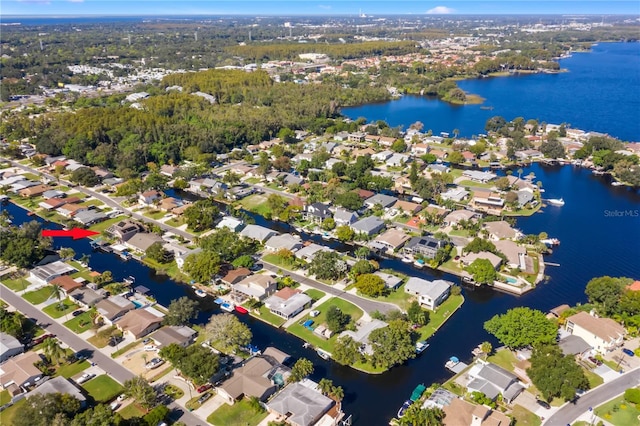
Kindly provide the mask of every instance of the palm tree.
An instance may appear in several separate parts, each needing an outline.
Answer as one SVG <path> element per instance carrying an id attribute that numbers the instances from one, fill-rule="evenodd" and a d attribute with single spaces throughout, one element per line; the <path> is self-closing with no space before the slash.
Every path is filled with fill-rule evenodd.
<path id="1" fill-rule="evenodd" d="M 517 170 L 518 174 L 518 178 L 520 179 L 523 172 L 523 170 L 524 169 L 520 168 Z"/>
<path id="2" fill-rule="evenodd" d="M 53 284 L 52 287 L 51 297 L 55 297 L 58 301 L 58 307 L 60 310 L 64 309 L 63 306 L 62 301 L 62 297 L 64 294 L 61 286 L 57 284 Z"/>
<path id="3" fill-rule="evenodd" d="M 480 347 L 483 353 L 487 355 L 490 355 L 493 349 L 492 345 L 490 342 L 486 341 L 482 343 Z"/>
<path id="4" fill-rule="evenodd" d="M 330 396 L 338 402 L 341 402 L 344 397 L 344 391 L 342 387 L 340 386 L 335 386 L 337 387 L 332 387 L 330 392 Z"/>
<path id="5" fill-rule="evenodd" d="M 59 365 L 60 360 L 66 357 L 66 352 L 60 345 L 57 339 L 53 338 L 46 338 L 43 343 L 43 351 L 49 360 L 57 365 Z"/>
<path id="6" fill-rule="evenodd" d="M 333 387 L 333 381 L 329 379 L 324 378 L 319 381 L 318 386 L 318 387 L 322 394 L 326 395 L 330 393 Z"/>

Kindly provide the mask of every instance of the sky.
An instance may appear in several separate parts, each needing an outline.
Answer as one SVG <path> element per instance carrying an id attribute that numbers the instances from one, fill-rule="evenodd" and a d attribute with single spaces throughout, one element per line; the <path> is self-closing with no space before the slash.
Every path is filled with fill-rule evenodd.
<path id="1" fill-rule="evenodd" d="M 461 14 L 593 14 L 597 15 L 624 14 L 640 15 L 640 0 L 601 1 L 597 0 L 560 0 L 556 1 L 522 0 L 445 0 L 429 1 L 407 0 L 333 0 L 329 1 L 305 0 L 235 0 L 231 1 L 189 0 L 3 0 L 0 9 L 0 16 L 13 15 L 51 16 L 108 15 L 150 16 L 165 15 L 273 15 L 277 16 L 298 15 L 356 15 L 360 13 L 368 15 L 401 14 L 432 15 Z"/>

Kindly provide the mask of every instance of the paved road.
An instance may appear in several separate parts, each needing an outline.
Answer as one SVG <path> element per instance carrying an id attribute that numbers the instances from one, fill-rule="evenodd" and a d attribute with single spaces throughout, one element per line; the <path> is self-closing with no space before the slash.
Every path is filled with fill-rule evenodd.
<path id="1" fill-rule="evenodd" d="M 74 189 L 91 196 L 101 201 L 105 204 L 113 208 L 125 211 L 133 217 L 141 221 L 154 223 L 164 230 L 181 236 L 188 240 L 193 240 L 194 236 L 187 232 L 173 227 L 151 218 L 142 215 L 138 213 L 134 213 L 131 209 L 125 207 L 116 201 L 105 195 L 82 186 L 75 186 Z M 54 181 L 57 181 L 54 176 L 36 169 L 26 166 L 11 160 L 11 164 L 26 171 L 44 176 Z M 60 182 L 66 185 L 73 185 L 70 181 L 60 180 Z"/>
<path id="2" fill-rule="evenodd" d="M 568 403 L 562 407 L 543 424 L 546 426 L 564 426 L 569 425 L 574 422 L 577 418 L 589 410 L 589 408 L 595 408 L 605 402 L 623 393 L 626 389 L 640 385 L 640 367 L 619 377 L 611 382 L 604 384 L 583 396 L 577 400 L 576 404 Z"/>
<path id="3" fill-rule="evenodd" d="M 319 282 L 297 273 L 289 271 L 286 271 L 287 274 L 297 281 L 308 286 L 322 291 L 328 294 L 340 297 L 356 305 L 368 313 L 376 311 L 386 313 L 390 311 L 399 309 L 396 305 L 385 302 L 380 302 L 367 299 L 358 296 L 333 287 Z M 264 264 L 266 269 L 272 272 L 276 272 L 283 269 L 262 259 L 260 262 Z"/>
<path id="4" fill-rule="evenodd" d="M 111 358 L 97 350 L 90 344 L 62 325 L 53 320 L 40 310 L 23 299 L 5 286 L 0 283 L 0 294 L 2 299 L 28 317 L 36 319 L 41 326 L 45 324 L 45 330 L 50 333 L 55 334 L 57 338 L 77 352 L 83 350 L 92 352 L 91 360 L 94 362 L 111 377 L 121 383 L 134 377 L 133 373 Z M 167 405 L 172 410 L 179 410 L 183 413 L 178 419 L 188 425 L 196 426 L 205 424 L 206 423 L 174 403 Z"/>

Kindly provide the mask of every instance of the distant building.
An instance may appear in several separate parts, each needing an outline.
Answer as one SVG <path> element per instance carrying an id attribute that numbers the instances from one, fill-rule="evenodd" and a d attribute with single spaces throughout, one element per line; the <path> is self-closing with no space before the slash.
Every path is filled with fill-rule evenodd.
<path id="1" fill-rule="evenodd" d="M 420 255 L 428 259 L 433 259 L 440 248 L 444 247 L 445 243 L 444 241 L 430 236 L 424 236 L 420 237 L 414 237 L 406 243 L 403 249 L 403 252 L 414 255 Z"/>
<path id="2" fill-rule="evenodd" d="M 369 342 L 369 337 L 371 333 L 375 330 L 389 326 L 386 322 L 376 319 L 372 319 L 372 320 L 358 327 L 357 331 L 350 331 L 352 330 L 343 331 L 340 335 L 340 337 L 347 336 L 351 337 L 354 341 L 360 344 L 360 352 L 369 355 L 373 354 L 373 349 Z"/>
<path id="3" fill-rule="evenodd" d="M 156 346 L 162 348 L 170 345 L 171 344 L 176 344 L 182 347 L 186 347 L 194 343 L 197 332 L 191 328 L 186 326 L 165 326 L 152 333 L 149 337 L 154 340 Z"/>
<path id="4" fill-rule="evenodd" d="M 467 385 L 467 392 L 479 392 L 483 393 L 489 398 L 494 400 L 501 394 L 505 402 L 510 403 L 524 390 L 524 386 L 520 383 L 518 377 L 512 373 L 494 364 L 480 360 L 468 371 L 468 377 L 471 379 Z"/>

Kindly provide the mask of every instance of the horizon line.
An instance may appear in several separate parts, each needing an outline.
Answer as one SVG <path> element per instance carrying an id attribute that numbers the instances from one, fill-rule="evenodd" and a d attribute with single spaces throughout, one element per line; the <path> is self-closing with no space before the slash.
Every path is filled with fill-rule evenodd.
<path id="1" fill-rule="evenodd" d="M 0 18 L 7 17 L 25 18 L 34 17 L 48 17 L 54 19 L 58 18 L 83 17 L 172 17 L 232 16 L 270 17 L 305 16 L 327 17 L 338 16 L 354 16 L 359 17 L 359 14 L 354 12 L 344 13 L 314 13 L 272 14 L 225 13 L 227 12 L 213 13 L 172 14 L 66 14 L 62 13 L 50 14 L 4 14 L 0 13 Z M 462 13 L 440 14 L 418 13 L 407 12 L 405 13 L 385 13 L 368 15 L 362 19 L 389 16 L 428 16 L 442 18 L 446 17 L 465 16 L 537 16 L 541 15 L 556 16 L 572 16 L 576 17 L 583 16 L 640 16 L 640 13 L 554 13 L 550 12 L 530 13 Z"/>

